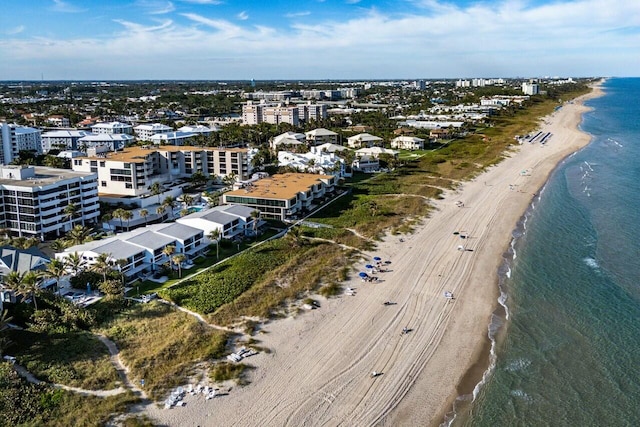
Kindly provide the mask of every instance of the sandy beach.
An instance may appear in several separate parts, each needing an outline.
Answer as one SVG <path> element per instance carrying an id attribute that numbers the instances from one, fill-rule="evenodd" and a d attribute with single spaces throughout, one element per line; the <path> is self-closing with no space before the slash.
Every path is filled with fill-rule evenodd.
<path id="1" fill-rule="evenodd" d="M 586 108 L 582 101 L 602 94 L 596 86 L 592 92 L 569 103 L 541 121 L 540 130 L 551 135 L 545 144 L 525 142 L 515 146 L 504 161 L 433 202 L 435 210 L 416 230 L 401 241 L 397 236 L 389 236 L 357 266 L 352 279 L 343 286 L 355 289 L 355 294 L 326 299 L 319 297 L 321 307 L 290 318 L 268 323 L 256 337 L 271 353 L 261 353 L 246 360 L 254 369 L 249 375 L 250 385 L 232 388 L 228 395 L 206 401 L 203 396 L 186 396 L 186 406 L 169 410 L 152 407 L 146 413 L 159 424 L 173 426 L 268 426 L 333 425 L 356 426 L 379 425 L 439 425 L 459 392 L 459 386 L 476 382 L 486 367 L 488 352 L 487 328 L 498 299 L 497 273 L 517 223 L 554 168 L 563 158 L 587 144 L 590 137 L 576 129 Z M 357 275 L 374 256 L 381 257 L 388 271 L 378 273 L 379 282 L 362 282 Z M 451 291 L 455 297 L 452 301 L 444 297 L 444 291 Z M 474 376 L 466 375 L 473 366 L 479 367 Z M 382 372 L 380 376 L 370 378 L 371 371 Z M 401 333 L 404 326 L 411 330 L 405 334 Z M 384 305 L 384 301 L 394 301 L 394 305 Z M 468 237 L 463 240 L 455 231 Z"/>

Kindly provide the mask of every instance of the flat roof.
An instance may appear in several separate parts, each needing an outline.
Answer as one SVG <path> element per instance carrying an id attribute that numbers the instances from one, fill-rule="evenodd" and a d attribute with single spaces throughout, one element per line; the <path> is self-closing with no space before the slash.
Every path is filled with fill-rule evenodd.
<path id="1" fill-rule="evenodd" d="M 241 152 L 245 153 L 249 150 L 245 148 L 225 148 L 223 149 L 210 147 L 180 146 L 166 145 L 147 148 L 137 146 L 131 147 L 127 147 L 123 150 L 118 152 L 112 152 L 106 153 L 106 156 L 84 156 L 83 159 L 98 160 L 109 160 L 136 163 L 140 163 L 145 161 L 146 157 L 155 152 L 186 152 L 191 151 L 234 152 Z"/>
<path id="2" fill-rule="evenodd" d="M 253 182 L 252 185 L 241 189 L 225 193 L 225 196 L 252 197 L 254 198 L 287 200 L 291 199 L 301 192 L 306 192 L 313 185 L 321 182 L 321 179 L 330 179 L 334 177 L 330 175 L 324 175 L 304 173 L 286 173 L 284 174 L 278 174 L 271 177 L 261 179 Z"/>
<path id="3" fill-rule="evenodd" d="M 26 180 L 6 179 L 0 178 L 0 185 L 11 186 L 29 187 L 32 188 L 54 184 L 67 179 L 80 178 L 92 175 L 96 175 L 95 173 L 87 172 L 78 172 L 66 169 L 60 169 L 45 167 L 35 166 L 35 176 Z M 0 166 L 5 169 L 11 166 Z"/>

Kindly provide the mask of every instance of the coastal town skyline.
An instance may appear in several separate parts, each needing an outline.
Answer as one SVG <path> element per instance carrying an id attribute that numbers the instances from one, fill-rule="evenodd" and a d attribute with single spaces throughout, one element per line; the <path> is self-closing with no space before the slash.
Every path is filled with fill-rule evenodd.
<path id="1" fill-rule="evenodd" d="M 597 0 L 548 2 L 544 1 L 506 1 L 495 4 L 462 0 L 450 1 L 425 0 L 385 2 L 374 0 L 311 1 L 293 4 L 279 0 L 268 4 L 211 0 L 119 0 L 106 3 L 94 1 L 39 0 L 27 3 L 10 0 L 0 21 L 0 55 L 3 59 L 0 80 L 186 80 L 352 79 L 574 76 L 638 76 L 637 51 L 637 30 L 640 19 L 640 5 L 627 1 L 612 9 L 606 1 Z"/>

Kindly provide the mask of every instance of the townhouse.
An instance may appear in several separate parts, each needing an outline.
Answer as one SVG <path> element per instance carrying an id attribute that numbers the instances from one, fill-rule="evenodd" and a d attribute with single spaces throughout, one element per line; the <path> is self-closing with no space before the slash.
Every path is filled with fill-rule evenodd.
<path id="1" fill-rule="evenodd" d="M 201 253 L 207 248 L 208 242 L 205 238 L 202 230 L 178 223 L 169 224 L 156 224 L 108 238 L 70 247 L 59 253 L 55 254 L 56 259 L 63 260 L 70 255 L 76 253 L 85 261 L 88 266 L 95 264 L 97 258 L 102 254 L 107 255 L 110 262 L 114 265 L 114 269 L 120 269 L 129 280 L 138 277 L 144 277 L 158 269 L 160 265 L 171 261 L 171 256 L 163 252 L 167 246 L 174 246 L 174 254 L 183 254 L 190 260 Z M 124 260 L 120 266 L 118 260 Z"/>
<path id="2" fill-rule="evenodd" d="M 177 219 L 176 222 L 202 230 L 207 238 L 212 231 L 217 230 L 220 232 L 220 238 L 232 240 L 237 237 L 242 237 L 254 234 L 258 228 L 260 221 L 258 217 L 254 217 L 256 209 L 240 205 L 225 205 L 192 213 Z"/>

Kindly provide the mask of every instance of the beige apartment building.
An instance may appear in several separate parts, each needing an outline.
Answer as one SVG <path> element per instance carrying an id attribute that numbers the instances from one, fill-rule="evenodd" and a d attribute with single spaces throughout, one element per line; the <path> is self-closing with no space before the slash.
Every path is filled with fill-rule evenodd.
<path id="1" fill-rule="evenodd" d="M 182 146 L 154 146 L 150 147 L 129 147 L 119 152 L 111 152 L 104 155 L 73 158 L 72 167 L 74 171 L 98 173 L 98 189 L 101 196 L 123 196 L 136 197 L 150 194 L 149 186 L 155 182 L 168 183 L 179 178 L 186 178 L 192 176 L 196 172 L 201 172 L 206 176 L 216 176 L 221 178 L 233 174 L 237 180 L 245 180 L 249 178 L 251 173 L 247 149 L 235 148 L 228 148 L 224 149 L 204 147 Z"/>

